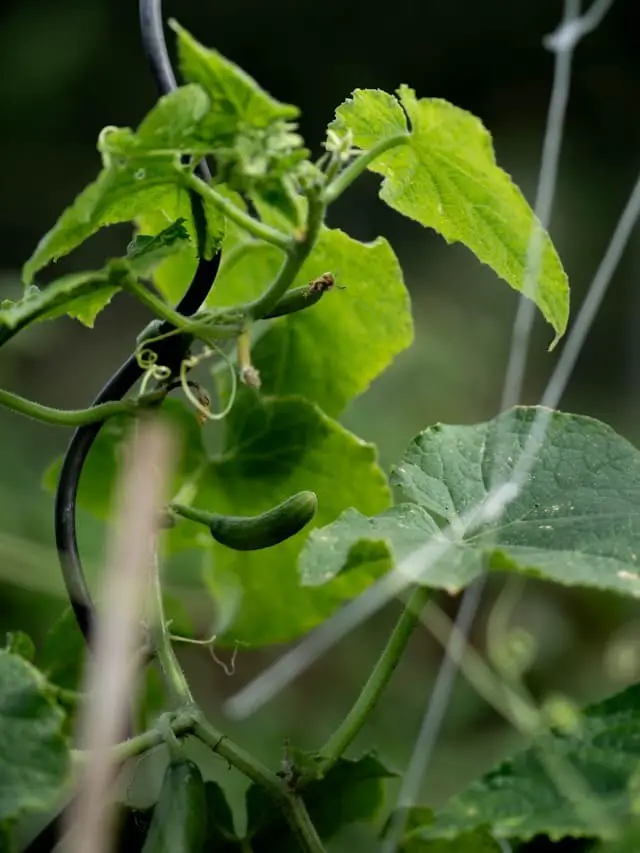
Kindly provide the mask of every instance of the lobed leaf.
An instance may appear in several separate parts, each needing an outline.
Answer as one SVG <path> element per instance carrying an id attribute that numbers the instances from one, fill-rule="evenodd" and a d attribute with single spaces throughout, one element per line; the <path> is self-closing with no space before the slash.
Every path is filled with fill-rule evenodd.
<path id="1" fill-rule="evenodd" d="M 107 128 L 100 137 L 99 148 L 103 154 L 128 157 L 151 153 L 155 156 L 161 153 L 173 155 L 180 154 L 207 154 L 211 149 L 211 145 L 205 142 L 201 129 L 202 121 L 209 111 L 210 105 L 209 98 L 202 87 L 192 84 L 179 88 L 159 98 L 137 129 L 135 133 L 127 129 L 115 129 Z"/>
<path id="2" fill-rule="evenodd" d="M 42 239 L 23 269 L 23 278 L 27 284 L 31 283 L 35 274 L 47 264 L 67 254 L 104 226 L 131 221 L 146 210 L 161 207 L 175 183 L 176 170 L 171 157 L 149 158 L 132 161 L 115 162 L 105 166 L 95 182 L 89 185 L 63 213 L 54 226 Z M 174 193 L 182 192 L 175 187 Z"/>
<path id="3" fill-rule="evenodd" d="M 477 117 L 441 99 L 418 99 L 410 88 L 402 85 L 398 91 L 399 103 L 392 96 L 377 90 L 359 90 L 336 110 L 336 119 L 329 128 L 339 133 L 351 130 L 356 145 L 366 149 L 405 130 L 400 104 L 409 118 L 411 131 L 405 143 L 387 151 L 374 160 L 368 168 L 384 177 L 379 196 L 391 207 L 439 233 L 449 242 L 461 242 L 517 291 L 527 291 L 556 333 L 552 347 L 566 330 L 569 312 L 569 288 L 565 272 L 549 237 L 541 227 L 520 190 L 496 163 L 490 135 Z M 539 261 L 532 282 L 527 282 L 530 242 L 534 231 L 539 245 Z"/>
<path id="4" fill-rule="evenodd" d="M 435 822 L 416 826 L 409 834 L 409 838 L 426 840 L 455 837 L 480 827 L 489 827 L 496 838 L 527 840 L 538 834 L 557 839 L 569 836 L 608 839 L 633 816 L 629 785 L 637 767 L 637 747 L 640 737 L 640 686 L 635 685 L 615 695 L 585 708 L 572 731 L 551 730 L 535 738 L 529 747 L 521 751 L 470 785 L 446 805 L 436 816 Z M 574 783 L 569 790 L 561 780 L 578 778 L 579 792 Z"/>
<path id="5" fill-rule="evenodd" d="M 640 452 L 609 427 L 593 419 L 530 407 L 518 407 L 486 423 L 469 426 L 436 425 L 417 435 L 391 476 L 397 505 L 372 519 L 350 509 L 332 525 L 312 532 L 301 556 L 300 568 L 303 584 L 321 585 L 347 569 L 365 566 L 373 560 L 396 564 L 422 544 L 446 536 L 440 529 L 445 524 L 452 524 L 449 554 L 426 569 L 421 582 L 454 593 L 469 584 L 484 568 L 525 573 L 564 584 L 605 589 L 635 597 L 640 596 L 638 557 L 640 550 Z M 464 534 L 461 519 L 485 500 L 492 483 L 509 482 L 527 442 L 537 416 L 549 417 L 546 433 L 525 483 L 501 518 Z"/>
<path id="6" fill-rule="evenodd" d="M 321 839 L 329 840 L 343 827 L 352 823 L 374 821 L 385 802 L 385 781 L 398 775 L 386 767 L 373 755 L 365 755 L 359 759 L 352 760 L 341 758 L 323 778 L 312 782 L 306 786 L 302 795 L 311 819 Z M 247 830 L 254 853 L 265 853 L 276 850 L 286 853 L 296 853 L 298 846 L 284 820 L 279 815 L 274 821 L 272 804 L 263 789 L 253 784 L 246 793 Z"/>
<path id="7" fill-rule="evenodd" d="M 234 825 L 233 815 L 222 788 L 215 782 L 210 780 L 205 783 L 205 792 L 207 808 L 207 833 L 205 845 L 206 850 L 216 850 L 223 849 L 236 850 L 241 853 L 242 847 L 241 841 L 237 836 Z"/>
<path id="8" fill-rule="evenodd" d="M 163 227 L 180 217 L 187 218 L 188 204 L 186 192 L 179 187 L 179 154 L 187 152 L 205 153 L 212 147 L 202 142 L 199 124 L 208 111 L 210 101 L 199 86 L 186 86 L 160 99 L 135 132 L 128 129 L 106 128 L 101 134 L 99 145 L 103 161 L 103 168 L 95 182 L 86 187 L 70 207 L 65 210 L 54 226 L 41 240 L 23 269 L 23 278 L 28 285 L 37 272 L 49 263 L 67 254 L 104 226 L 131 221 L 146 211 L 155 211 L 176 206 L 180 211 L 163 223 Z"/>
<path id="9" fill-rule="evenodd" d="M 21 300 L 14 302 L 7 300 L 0 304 L 0 340 L 6 340 L 21 329 L 34 322 L 53 319 L 66 315 L 79 319 L 85 326 L 93 327 L 97 315 L 109 302 L 115 293 L 119 290 L 126 275 L 146 276 L 159 264 L 173 254 L 181 251 L 188 243 L 188 234 L 183 220 L 178 220 L 153 236 L 140 235 L 130 245 L 125 259 L 110 261 L 103 270 L 69 275 L 56 280 L 41 290 L 35 286 L 29 286 Z"/>
<path id="10" fill-rule="evenodd" d="M 182 76 L 191 82 L 199 84 L 207 94 L 210 104 L 209 111 L 203 125 L 210 140 L 226 140 L 235 135 L 241 124 L 258 128 L 265 128 L 276 120 L 294 119 L 300 113 L 296 107 L 278 102 L 263 90 L 246 72 L 214 50 L 204 47 L 174 20 L 169 23 L 177 36 L 179 65 Z"/>

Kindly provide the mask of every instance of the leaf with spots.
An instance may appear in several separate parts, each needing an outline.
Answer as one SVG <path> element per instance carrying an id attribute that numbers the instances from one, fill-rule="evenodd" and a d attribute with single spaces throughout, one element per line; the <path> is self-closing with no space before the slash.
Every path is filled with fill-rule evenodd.
<path id="1" fill-rule="evenodd" d="M 488 422 L 471 426 L 435 425 L 416 436 L 390 479 L 395 491 L 395 507 L 369 519 L 351 508 L 329 527 L 313 531 L 301 556 L 301 573 L 304 584 L 320 585 L 346 570 L 382 560 L 388 567 L 401 561 L 430 541 L 446 552 L 427 567 L 421 579 L 426 585 L 456 591 L 466 586 L 485 568 L 525 573 L 566 585 L 600 588 L 640 598 L 638 563 L 640 552 L 640 452 L 610 428 L 595 419 L 532 407 L 518 407 Z M 546 430 L 526 480 L 499 520 L 487 521 L 467 532 L 462 521 L 486 499 L 491 485 L 509 482 L 539 417 L 547 418 Z"/>
<path id="2" fill-rule="evenodd" d="M 42 812 L 54 806 L 70 771 L 70 754 L 64 731 L 66 715 L 55 699 L 55 691 L 40 672 L 24 658 L 6 649 L 0 649 L 0 823 L 13 820 L 28 812 Z"/>
<path id="3" fill-rule="evenodd" d="M 633 778 L 637 768 L 640 739 L 640 686 L 635 685 L 618 694 L 585 708 L 566 730 L 552 729 L 535 738 L 530 746 L 499 765 L 456 796 L 431 820 L 422 825 L 415 821 L 407 839 L 424 842 L 458 837 L 463 834 L 488 827 L 496 838 L 526 840 L 538 835 L 545 835 L 557 840 L 569 836 L 608 839 L 615 835 L 637 811 L 631 792 Z M 406 849 L 419 851 L 423 848 L 417 846 Z"/>

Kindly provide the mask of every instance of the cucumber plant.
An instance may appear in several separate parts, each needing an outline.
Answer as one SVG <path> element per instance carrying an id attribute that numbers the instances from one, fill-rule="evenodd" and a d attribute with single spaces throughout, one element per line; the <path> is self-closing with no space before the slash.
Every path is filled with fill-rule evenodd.
<path id="1" fill-rule="evenodd" d="M 185 448 L 163 521 L 162 556 L 201 551 L 206 555 L 201 585 L 225 617 L 216 642 L 259 647 L 302 637 L 363 595 L 382 590 L 380 600 L 409 591 L 408 602 L 360 695 L 328 741 L 310 755 L 290 746 L 285 770 L 271 770 L 211 725 L 194 703 L 176 659 L 164 671 L 168 697 L 181 697 L 155 722 L 115 747 L 120 763 L 167 743 L 172 753 L 158 802 L 121 849 L 321 852 L 346 822 L 369 821 L 379 830 L 381 849 L 451 853 L 524 848 L 532 837 L 580 837 L 604 850 L 635 830 L 640 700 L 636 686 L 581 711 L 558 699 L 537 708 L 523 689 L 522 675 L 530 660 L 514 649 L 509 632 L 494 637 L 490 663 L 478 658 L 468 675 L 531 740 L 528 747 L 473 784 L 436 814 L 424 807 L 390 810 L 383 795 L 395 773 L 373 755 L 344 757 L 380 698 L 434 590 L 457 593 L 491 572 L 542 577 L 552 582 L 638 596 L 640 452 L 602 422 L 544 407 L 515 407 L 480 425 L 427 425 L 387 478 L 372 447 L 341 426 L 338 416 L 412 341 L 411 307 L 398 260 L 384 237 L 366 245 L 326 225 L 327 210 L 367 169 L 381 178 L 379 198 L 397 212 L 466 247 L 538 308 L 552 329 L 551 348 L 565 335 L 569 316 L 569 284 L 554 245 L 519 189 L 496 162 L 490 135 L 477 117 L 441 99 L 420 97 L 405 84 L 394 93 L 359 88 L 338 107 L 315 159 L 297 131 L 298 108 L 277 101 L 238 67 L 172 21 L 182 85 L 175 85 L 163 40 L 159 3 L 140 3 L 143 36 L 161 96 L 136 129 L 106 127 L 97 141 L 103 168 L 44 236 L 23 268 L 25 295 L 0 306 L 0 345 L 35 324 L 67 315 L 88 326 L 119 292 L 129 292 L 154 316 L 132 345 L 133 353 L 86 410 L 63 412 L 0 390 L 0 404 L 25 417 L 76 429 L 64 458 L 51 464 L 44 481 L 55 493 L 56 540 L 73 616 L 88 638 L 95 613 L 76 538 L 76 503 L 106 520 L 120 444 L 136 419 L 152 408 L 171 421 Z M 72 775 L 69 727 L 82 696 L 58 682 L 53 664 L 37 670 L 29 638 L 12 634 L 0 656 L 0 849 L 12 850 L 28 816 L 52 810 Z M 40 271 L 110 224 L 132 222 L 135 234 L 123 254 L 98 269 L 35 284 Z M 246 832 L 238 832 L 223 790 L 175 746 L 193 738 L 248 777 Z M 164 654 L 176 640 L 163 616 Z M 209 431 L 221 438 L 217 455 L 206 446 Z M 54 630 L 63 637 L 73 624 L 67 616 Z"/>

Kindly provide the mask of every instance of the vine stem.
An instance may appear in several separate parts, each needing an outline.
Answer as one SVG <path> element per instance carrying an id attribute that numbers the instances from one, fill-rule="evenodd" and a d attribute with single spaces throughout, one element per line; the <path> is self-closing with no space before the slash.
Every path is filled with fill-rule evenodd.
<path id="1" fill-rule="evenodd" d="M 324 200 L 327 205 L 335 201 L 362 173 L 377 157 L 389 150 L 400 145 L 405 144 L 409 141 L 410 135 L 407 131 L 385 139 L 363 152 L 346 167 L 329 185 L 324 194 Z"/>
<path id="2" fill-rule="evenodd" d="M 307 224 L 304 234 L 295 241 L 293 248 L 275 279 L 265 292 L 255 300 L 242 307 L 254 321 L 266 317 L 276 306 L 293 283 L 305 261 L 311 252 L 316 242 L 321 229 L 326 211 L 326 204 L 319 189 L 315 188 L 306 193 L 308 203 Z"/>
<path id="3" fill-rule="evenodd" d="M 285 233 L 268 225 L 249 215 L 220 193 L 216 189 L 193 174 L 180 170 L 181 180 L 186 189 L 195 192 L 203 198 L 205 202 L 209 202 L 233 222 L 257 239 L 270 243 L 288 253 L 295 251 L 295 240 Z"/>
<path id="4" fill-rule="evenodd" d="M 414 590 L 391 634 L 387 643 L 373 670 L 351 709 L 320 751 L 322 757 L 317 770 L 318 775 L 323 776 L 335 764 L 355 738 L 378 701 L 400 660 L 414 629 L 419 621 L 421 612 L 429 598 L 431 591 L 428 587 L 418 586 Z"/>
<path id="5" fill-rule="evenodd" d="M 133 400 L 127 400 L 104 403 L 87 409 L 73 410 L 62 410 L 40 404 L 0 388 L 0 405 L 10 410 L 36 420 L 52 425 L 66 427 L 75 427 L 104 421 L 116 415 L 135 415 L 144 407 L 160 401 L 167 394 L 165 390 L 150 393 Z"/>
<path id="6" fill-rule="evenodd" d="M 145 286 L 135 278 L 129 277 L 124 284 L 124 288 L 129 292 L 159 318 L 185 334 L 193 335 L 209 342 L 214 339 L 231 338 L 237 337 L 240 332 L 239 328 L 229 325 L 218 325 L 198 322 L 197 316 L 193 319 L 185 317 L 154 294 Z"/>
<path id="7" fill-rule="evenodd" d="M 245 751 L 203 719 L 197 719 L 194 723 L 193 734 L 214 751 L 250 779 L 269 793 L 282 812 L 305 853 L 325 853 L 325 849 L 319 837 L 302 798 L 288 789 L 281 779 L 249 753 Z"/>
<path id="8" fill-rule="evenodd" d="M 198 712 L 188 683 L 173 650 L 171 639 L 164 616 L 164 610 L 157 562 L 153 580 L 155 595 L 155 620 L 151 632 L 153 645 L 166 682 L 177 708 L 182 708 L 188 720 L 190 707 L 194 709 L 191 733 L 254 782 L 266 790 L 278 805 L 301 844 L 305 853 L 325 853 L 322 843 L 309 816 L 304 802 L 296 795 L 289 791 L 281 780 L 257 759 L 237 745 L 205 720 Z M 177 729 L 169 724 L 169 729 L 175 734 Z"/>
<path id="9" fill-rule="evenodd" d="M 195 704 L 188 682 L 174 652 L 165 617 L 158 561 L 157 558 L 152 580 L 155 600 L 154 605 L 155 612 L 150 631 L 152 644 L 162 671 L 166 685 L 177 708 L 189 707 Z"/>

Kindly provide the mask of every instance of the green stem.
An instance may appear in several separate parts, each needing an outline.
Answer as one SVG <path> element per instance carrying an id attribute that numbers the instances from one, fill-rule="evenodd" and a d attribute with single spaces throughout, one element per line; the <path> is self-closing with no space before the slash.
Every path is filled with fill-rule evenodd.
<path id="1" fill-rule="evenodd" d="M 203 510 L 199 510 L 193 507 L 176 503 L 171 503 L 169 506 L 169 510 L 177 515 L 187 519 L 204 525 L 208 527 L 214 518 L 212 514 Z"/>
<path id="2" fill-rule="evenodd" d="M 238 337 L 243 329 L 243 324 L 216 324 L 211 319 L 213 315 L 209 312 L 203 312 L 200 323 L 196 314 L 193 319 L 183 316 L 157 296 L 135 278 L 131 277 L 126 282 L 124 287 L 161 320 L 165 321 L 182 332 L 199 338 L 208 343 L 216 339 L 225 339 Z M 153 334 L 151 330 L 149 341 L 153 343 Z M 218 312 L 219 316 L 223 316 L 223 312 Z M 210 319 L 205 321 L 205 316 Z"/>
<path id="3" fill-rule="evenodd" d="M 233 222 L 257 239 L 270 243 L 287 252 L 293 251 L 295 247 L 295 242 L 292 237 L 252 217 L 243 211 L 214 188 L 194 175 L 181 170 L 180 174 L 184 187 L 197 193 L 205 200 L 209 202 Z"/>
<path id="4" fill-rule="evenodd" d="M 324 846 L 309 815 L 305 804 L 301 797 L 297 796 L 289 796 L 283 809 L 286 818 L 302 849 L 306 853 L 326 853 Z"/>
<path id="5" fill-rule="evenodd" d="M 182 315 L 166 303 L 160 298 L 156 296 L 144 285 L 133 277 L 129 277 L 125 283 L 125 289 L 133 295 L 154 314 L 174 327 L 188 334 L 192 334 L 194 326 L 193 321 Z"/>
<path id="6" fill-rule="evenodd" d="M 102 421 L 117 415 L 134 415 L 147 405 L 160 401 L 167 394 L 164 390 L 145 395 L 135 400 L 126 400 L 101 404 L 91 408 L 76 410 L 62 410 L 37 403 L 5 390 L 0 389 L 0 405 L 17 413 L 48 424 L 66 427 L 75 427 Z"/>
<path id="7" fill-rule="evenodd" d="M 164 677 L 167 688 L 171 694 L 176 708 L 194 705 L 194 700 L 188 682 L 174 652 L 164 613 L 164 609 L 158 564 L 156 563 L 153 580 L 155 599 L 155 614 L 150 632 L 154 649 Z"/>
<path id="8" fill-rule="evenodd" d="M 293 283 L 305 261 L 311 252 L 316 242 L 323 222 L 326 209 L 326 205 L 320 194 L 315 190 L 307 194 L 308 206 L 307 223 L 306 230 L 303 236 L 297 240 L 292 251 L 287 258 L 273 283 L 263 294 L 254 301 L 242 307 L 254 321 L 263 318 L 273 310 L 285 293 Z"/>
<path id="9" fill-rule="evenodd" d="M 347 715 L 319 752 L 322 757 L 318 771 L 319 776 L 324 775 L 338 760 L 360 731 L 369 715 L 375 706 L 398 664 L 413 631 L 420 618 L 420 613 L 430 595 L 430 588 L 420 586 L 415 588 L 372 672 L 351 709 Z"/>
<path id="10" fill-rule="evenodd" d="M 160 728 L 155 727 L 132 737 L 113 746 L 109 752 L 114 762 L 119 765 L 124 763 L 128 760 L 166 743 L 167 733 Z M 170 729 L 176 737 L 182 737 L 193 733 L 195 716 L 194 712 L 190 710 L 171 715 L 173 718 L 169 724 Z M 91 757 L 91 751 L 83 750 L 73 750 L 72 754 L 74 759 L 79 762 L 88 761 Z"/>
<path id="11" fill-rule="evenodd" d="M 335 201 L 360 175 L 378 156 L 393 148 L 408 142 L 410 137 L 409 133 L 405 132 L 384 139 L 362 153 L 355 159 L 330 183 L 325 192 L 324 198 L 327 205 Z"/>
<path id="12" fill-rule="evenodd" d="M 305 853 L 325 853 L 324 848 L 301 798 L 289 791 L 280 778 L 253 756 L 242 749 L 205 720 L 195 720 L 193 734 L 252 781 L 268 792 L 285 817 Z"/>
<path id="13" fill-rule="evenodd" d="M 252 781 L 266 790 L 277 800 L 281 802 L 285 794 L 285 790 L 280 779 L 256 758 L 236 744 L 207 721 L 199 718 L 194 724 L 193 734 L 216 753 L 227 761 Z"/>

